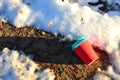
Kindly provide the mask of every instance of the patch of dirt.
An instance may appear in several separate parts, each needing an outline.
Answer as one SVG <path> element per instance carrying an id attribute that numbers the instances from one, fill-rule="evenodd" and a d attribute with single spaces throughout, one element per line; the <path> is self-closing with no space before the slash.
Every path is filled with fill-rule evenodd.
<path id="1" fill-rule="evenodd" d="M 90 65 L 89 66 L 84 64 L 72 51 L 71 46 L 75 41 L 59 41 L 59 38 L 62 38 L 62 36 L 57 36 L 57 37 L 53 35 L 48 32 L 46 32 L 42 30 L 38 30 L 34 28 L 30 27 L 25 27 L 19 28 L 13 27 L 7 24 L 1 22 L 0 25 L 0 49 L 1 51 L 4 47 L 8 47 L 10 49 L 22 50 L 23 51 L 27 54 L 31 54 L 34 55 L 33 60 L 40 65 L 38 66 L 40 66 L 44 68 L 49 68 L 53 69 L 54 72 L 56 76 L 55 80 L 92 80 L 92 77 L 95 73 L 97 69 L 97 68 L 106 69 L 109 63 L 110 64 L 109 60 L 108 55 L 106 52 L 101 50 L 97 48 L 94 48 L 94 49 L 100 58 L 96 61 Z"/>

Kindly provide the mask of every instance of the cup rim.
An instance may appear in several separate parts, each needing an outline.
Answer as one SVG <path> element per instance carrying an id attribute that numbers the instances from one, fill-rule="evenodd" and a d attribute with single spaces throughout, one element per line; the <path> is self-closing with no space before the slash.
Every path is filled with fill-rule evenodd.
<path id="1" fill-rule="evenodd" d="M 85 41 L 87 40 L 87 38 L 83 36 L 84 37 L 79 38 L 72 46 L 72 47 L 73 52 L 75 48 L 76 48 Z"/>

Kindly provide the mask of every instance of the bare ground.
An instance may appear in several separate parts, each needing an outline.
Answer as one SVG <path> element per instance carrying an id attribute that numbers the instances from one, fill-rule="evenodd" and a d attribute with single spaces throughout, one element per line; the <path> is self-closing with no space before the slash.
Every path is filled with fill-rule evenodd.
<path id="1" fill-rule="evenodd" d="M 42 30 L 38 30 L 34 28 L 30 27 L 25 27 L 19 28 L 13 27 L 7 24 L 1 22 L 0 25 L 0 49 L 1 51 L 4 47 L 8 47 L 10 49 L 22 50 L 23 51 L 27 54 L 31 54 L 34 55 L 33 60 L 37 62 L 39 65 L 40 66 L 44 68 L 49 68 L 53 69 L 54 72 L 56 76 L 55 80 L 92 80 L 92 77 L 95 73 L 97 69 L 97 68 L 106 69 L 109 63 L 110 64 L 109 60 L 108 55 L 106 52 L 101 50 L 97 48 L 94 48 L 94 49 L 99 56 L 100 58 L 92 64 L 88 66 L 83 63 L 74 53 L 71 49 L 71 45 L 76 41 L 61 41 L 60 43 L 59 38 L 63 37 L 61 36 L 55 36 L 50 33 L 46 32 Z"/>

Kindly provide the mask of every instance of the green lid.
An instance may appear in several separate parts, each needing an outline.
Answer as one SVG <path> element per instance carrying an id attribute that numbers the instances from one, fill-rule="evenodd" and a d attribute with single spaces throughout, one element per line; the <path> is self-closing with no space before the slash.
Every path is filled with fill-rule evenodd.
<path id="1" fill-rule="evenodd" d="M 72 50 L 74 50 L 76 48 L 82 43 L 87 40 L 87 38 L 83 36 L 84 37 L 82 37 L 72 45 Z"/>

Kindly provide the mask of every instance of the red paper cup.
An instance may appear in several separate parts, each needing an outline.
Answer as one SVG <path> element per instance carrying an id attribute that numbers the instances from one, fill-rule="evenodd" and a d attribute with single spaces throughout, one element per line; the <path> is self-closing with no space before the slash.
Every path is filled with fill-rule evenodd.
<path id="1" fill-rule="evenodd" d="M 97 54 L 96 54 L 88 40 L 84 37 L 81 38 L 76 42 L 72 45 L 72 49 L 78 56 L 78 57 L 82 59 L 85 64 L 89 65 L 94 62 L 94 61 L 98 59 L 98 58 Z"/>

